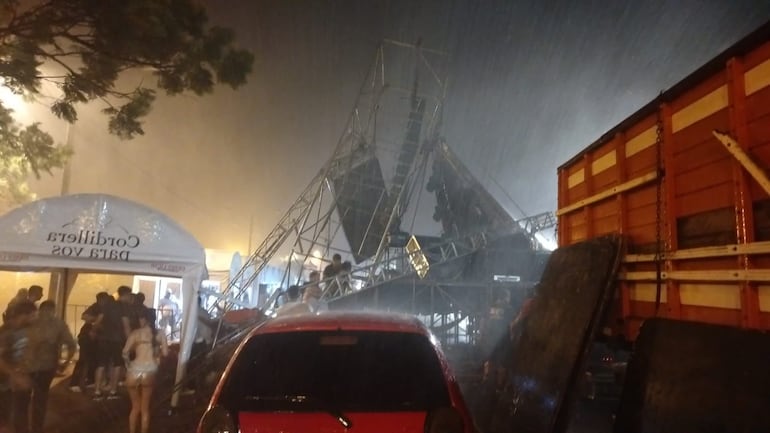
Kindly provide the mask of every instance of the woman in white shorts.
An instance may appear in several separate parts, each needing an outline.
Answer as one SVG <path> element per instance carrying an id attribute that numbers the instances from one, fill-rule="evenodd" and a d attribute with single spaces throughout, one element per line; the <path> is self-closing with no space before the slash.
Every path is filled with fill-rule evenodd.
<path id="1" fill-rule="evenodd" d="M 149 428 L 150 403 L 152 392 L 159 363 L 159 355 L 167 356 L 167 345 L 165 336 L 154 328 L 154 315 L 152 310 L 143 308 L 138 317 L 139 327 L 130 333 L 122 352 L 127 367 L 125 384 L 131 400 L 131 410 L 129 416 L 129 433 L 137 433 L 137 424 L 141 414 L 141 433 L 147 433 Z"/>

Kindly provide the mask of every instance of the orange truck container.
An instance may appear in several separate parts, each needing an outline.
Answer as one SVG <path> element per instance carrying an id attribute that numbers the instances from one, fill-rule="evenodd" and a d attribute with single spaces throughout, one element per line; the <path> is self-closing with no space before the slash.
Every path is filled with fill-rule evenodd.
<path id="1" fill-rule="evenodd" d="M 770 22 L 668 90 L 558 168 L 558 240 L 561 247 L 605 234 L 620 233 L 626 238 L 626 249 L 618 280 L 617 298 L 605 330 L 634 340 L 644 319 L 655 316 L 757 329 L 770 329 L 770 110 Z"/>

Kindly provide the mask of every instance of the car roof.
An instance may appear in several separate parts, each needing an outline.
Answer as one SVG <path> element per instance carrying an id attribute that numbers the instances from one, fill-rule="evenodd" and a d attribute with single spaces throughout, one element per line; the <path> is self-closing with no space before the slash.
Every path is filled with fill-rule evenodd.
<path id="1" fill-rule="evenodd" d="M 314 314 L 301 314 L 275 318 L 269 320 L 251 332 L 251 335 L 270 333 L 278 333 L 312 331 L 337 330 L 374 331 L 387 332 L 402 332 L 413 333 L 430 336 L 430 332 L 416 317 L 404 314 L 373 312 L 349 311 L 327 311 Z"/>

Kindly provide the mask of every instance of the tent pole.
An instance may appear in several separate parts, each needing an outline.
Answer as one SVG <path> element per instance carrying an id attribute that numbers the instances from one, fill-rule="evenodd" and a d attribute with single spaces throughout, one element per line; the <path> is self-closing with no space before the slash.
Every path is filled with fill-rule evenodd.
<path id="1" fill-rule="evenodd" d="M 54 301 L 56 305 L 56 313 L 58 317 L 63 318 L 65 317 L 66 302 L 68 295 L 69 269 L 61 269 L 59 270 L 50 271 L 48 295 L 47 299 Z"/>

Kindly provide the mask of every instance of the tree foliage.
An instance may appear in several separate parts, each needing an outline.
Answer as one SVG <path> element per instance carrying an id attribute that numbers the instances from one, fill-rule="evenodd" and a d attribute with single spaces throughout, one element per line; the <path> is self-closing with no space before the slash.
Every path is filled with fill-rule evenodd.
<path id="1" fill-rule="evenodd" d="M 202 95 L 209 93 L 218 83 L 236 88 L 245 83 L 254 61 L 251 53 L 236 46 L 233 30 L 209 25 L 205 8 L 193 0 L 42 0 L 34 1 L 0 0 L 0 78 L 11 91 L 29 98 L 41 95 L 42 83 L 51 82 L 59 90 L 49 108 L 56 116 L 69 122 L 77 121 L 79 104 L 102 103 L 109 131 L 124 140 L 143 134 L 142 120 L 150 112 L 157 92 L 175 95 L 186 92 Z M 0 105 L 0 157 L 6 161 L 21 160 L 22 169 L 35 174 L 62 166 L 70 150 L 59 146 L 36 124 L 24 127 L 16 123 L 9 108 Z M 139 69 L 153 72 L 153 82 L 126 88 L 123 73 Z M 0 165 L 0 177 L 8 172 Z"/>

